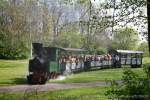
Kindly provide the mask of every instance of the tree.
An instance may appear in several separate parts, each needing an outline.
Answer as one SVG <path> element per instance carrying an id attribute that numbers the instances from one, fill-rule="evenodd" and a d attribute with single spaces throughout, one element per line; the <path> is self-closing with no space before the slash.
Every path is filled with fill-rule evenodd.
<path id="1" fill-rule="evenodd" d="M 0 5 L 2 5 L 0 8 L 0 21 L 1 19 L 0 28 L 0 36 L 1 40 L 0 47 L 1 47 L 0 54 L 0 58 L 10 59 L 27 58 L 29 55 L 29 50 L 31 42 L 36 41 L 40 41 L 41 37 L 45 34 L 40 34 L 42 33 L 38 31 L 40 30 L 39 25 L 40 27 L 39 23 L 41 20 L 39 16 L 37 15 L 36 17 L 36 15 L 39 10 L 38 6 L 37 5 L 37 1 L 35 0 L 27 0 L 23 2 L 19 2 L 19 4 L 17 0 L 8 1 L 4 0 L 0 2 Z"/>
<path id="2" fill-rule="evenodd" d="M 60 47 L 64 47 L 69 48 L 67 47 L 74 48 L 82 48 L 84 43 L 85 37 L 85 36 L 79 33 L 69 32 L 71 33 L 64 33 L 59 35 L 56 39 L 57 39 L 55 43 L 56 46 Z"/>
<path id="3" fill-rule="evenodd" d="M 149 15 L 150 4 L 148 0 L 120 0 L 122 1 L 118 0 L 107 0 L 104 2 L 105 8 L 105 9 L 109 11 L 109 12 L 108 12 L 110 15 L 110 19 L 112 22 L 110 24 L 112 28 L 112 32 L 113 32 L 115 28 L 113 27 L 117 26 L 122 27 L 131 25 L 137 27 L 137 29 L 139 32 L 138 34 L 142 35 L 146 36 L 144 37 L 148 40 L 149 48 L 150 46 L 150 35 L 148 34 L 147 27 L 147 23 L 149 23 L 149 19 L 150 19 L 148 15 Z M 145 13 L 146 11 L 146 5 L 147 7 L 147 14 Z M 110 11 L 111 13 L 112 11 L 112 14 L 109 13 Z M 147 20 L 148 17 L 148 22 Z M 110 10 L 111 8 L 111 11 Z"/>
<path id="4" fill-rule="evenodd" d="M 143 24 L 144 26 L 146 22 L 147 24 L 147 17 L 145 13 L 144 14 L 144 10 L 146 7 L 146 0 L 120 0 L 122 1 L 116 0 L 107 0 L 104 2 L 105 8 L 108 11 L 110 11 L 110 9 L 114 9 L 112 10 L 112 14 L 109 15 L 112 17 L 110 17 L 112 20 L 112 25 L 113 23 L 112 27 L 118 25 L 123 27 L 127 25 L 129 25 L 129 23 L 131 23 L 135 25 L 135 26 L 142 27 Z"/>
<path id="5" fill-rule="evenodd" d="M 135 49 L 138 43 L 138 41 L 137 43 L 138 39 L 137 32 L 134 30 L 130 28 L 123 28 L 116 30 L 116 32 L 114 34 L 112 42 L 112 47 L 116 49 L 131 50 Z"/>
<path id="6" fill-rule="evenodd" d="M 53 33 L 52 40 L 53 45 L 54 44 L 56 39 L 58 35 L 60 22 L 63 14 L 62 2 L 56 1 L 54 1 L 58 3 L 53 3 L 50 5 L 50 9 L 49 14 L 51 19 L 52 33 Z"/>
<path id="7" fill-rule="evenodd" d="M 24 7 L 20 5 L 10 4 L 9 1 L 2 0 L 0 3 L 1 6 L 0 9 L 1 16 L 0 17 L 1 20 L 0 25 L 0 48 L 1 46 L 0 53 L 0 58 L 6 59 L 19 58 L 26 58 L 27 56 L 27 46 L 26 42 L 24 42 L 26 38 L 23 36 L 26 36 L 25 31 L 25 25 L 26 23 L 23 9 Z"/>
<path id="8" fill-rule="evenodd" d="M 150 1 L 147 0 L 147 9 L 148 21 L 148 41 L 149 51 L 149 55 L 150 53 Z"/>

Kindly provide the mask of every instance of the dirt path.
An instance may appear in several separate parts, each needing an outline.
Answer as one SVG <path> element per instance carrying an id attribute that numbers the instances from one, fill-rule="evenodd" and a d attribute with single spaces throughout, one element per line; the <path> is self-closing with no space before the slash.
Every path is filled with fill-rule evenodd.
<path id="1" fill-rule="evenodd" d="M 29 92 L 36 91 L 40 92 L 45 91 L 52 91 L 56 90 L 69 89 L 74 88 L 89 87 L 93 87 L 102 86 L 106 86 L 111 85 L 107 83 L 106 85 L 106 82 L 91 82 L 89 83 L 64 83 L 66 84 L 58 83 L 48 83 L 44 85 L 18 85 L 14 86 L 0 87 L 0 93 L 7 92 L 11 92 L 9 93 L 16 92 Z"/>

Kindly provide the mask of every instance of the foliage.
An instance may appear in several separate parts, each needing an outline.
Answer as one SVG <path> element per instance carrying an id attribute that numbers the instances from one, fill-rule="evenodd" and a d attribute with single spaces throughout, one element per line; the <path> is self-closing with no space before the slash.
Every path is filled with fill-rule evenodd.
<path id="1" fill-rule="evenodd" d="M 147 19 L 147 14 L 143 12 L 145 11 L 144 9 L 146 8 L 146 4 L 147 0 L 118 0 L 120 1 L 116 0 L 106 0 L 104 4 L 106 9 L 111 9 L 115 10 L 113 12 L 113 16 L 110 18 L 113 18 L 113 22 L 114 26 L 118 25 L 124 27 L 124 26 L 128 26 L 130 22 L 131 23 L 135 25 L 133 26 L 137 26 L 142 28 L 146 28 L 145 25 L 146 27 Z"/>
<path id="2" fill-rule="evenodd" d="M 142 56 L 147 57 L 149 56 L 149 50 L 148 43 L 147 42 L 143 42 L 138 46 L 138 50 L 140 50 L 144 52 L 144 55 Z"/>
<path id="3" fill-rule="evenodd" d="M 107 92 L 106 95 L 110 96 L 108 97 L 112 99 L 113 99 L 117 98 L 115 99 L 126 100 L 149 100 L 150 98 L 150 76 L 149 78 L 150 72 L 150 65 L 149 63 L 144 65 L 144 70 L 146 74 L 146 76 L 141 78 L 138 74 L 136 74 L 132 71 L 130 70 L 132 69 L 128 69 L 128 68 L 124 70 L 124 74 L 122 78 L 122 82 L 120 83 L 115 82 L 117 81 L 113 81 L 111 82 L 111 86 L 110 88 Z"/>
<path id="4" fill-rule="evenodd" d="M 26 35 L 24 31 L 25 30 L 24 27 L 25 22 L 22 10 L 22 7 L 18 6 L 14 7 L 13 5 L 9 5 L 8 0 L 7 2 L 5 1 L 6 2 L 1 2 L 3 6 L 0 6 L 1 12 L 2 13 L 0 17 L 1 19 L 0 26 L 0 59 L 23 59 L 28 57 L 28 49 L 27 42 L 24 41 L 27 39 L 23 37 L 26 36 Z M 8 6 L 7 7 L 7 8 L 4 7 Z"/>
<path id="5" fill-rule="evenodd" d="M 58 36 L 56 42 L 55 40 L 55 45 L 61 47 L 69 47 L 72 48 L 70 47 L 75 48 L 82 48 L 84 43 L 85 37 L 85 36 L 79 33 L 69 32 L 71 33 L 65 33 L 61 34 Z"/>
<path id="6" fill-rule="evenodd" d="M 119 22 L 124 23 L 127 25 L 124 21 L 131 22 L 135 22 L 135 24 L 138 24 L 142 21 L 144 23 L 148 23 L 144 20 L 146 16 L 143 15 L 143 11 L 142 7 L 146 6 L 146 0 L 122 0 L 118 3 L 114 2 L 118 0 L 105 0 L 104 3 L 99 6 L 95 7 L 91 0 L 55 0 L 53 3 L 53 0 L 49 1 L 45 0 L 42 3 L 38 0 L 25 0 L 21 3 L 15 3 L 19 0 L 1 0 L 0 3 L 0 58 L 10 59 L 14 59 L 27 58 L 28 56 L 31 42 L 38 42 L 47 43 L 52 46 L 66 47 L 87 48 L 92 52 L 100 52 L 101 53 L 106 50 L 101 50 L 98 48 L 107 48 L 108 45 L 110 45 L 110 40 L 108 35 L 104 31 L 108 28 L 116 26 Z M 114 9 L 114 16 L 108 14 L 109 9 Z M 126 49 L 133 49 L 133 46 L 128 46 L 120 47 Z M 122 46 L 114 42 L 114 48 L 120 48 L 117 46 Z M 74 18 L 69 18 L 71 10 L 74 14 L 71 16 Z M 103 39 L 103 36 L 108 37 Z M 140 20 L 140 22 L 136 23 L 136 22 Z M 82 30 L 82 32 L 78 32 Z M 117 16 L 114 18 L 112 17 Z M 138 20 L 134 19 L 137 18 Z M 131 35 L 132 37 L 132 32 Z M 130 42 L 133 43 L 135 42 Z"/>
<path id="7" fill-rule="evenodd" d="M 116 31 L 113 37 L 112 43 L 112 47 L 116 49 L 131 50 L 135 49 L 138 43 L 138 39 L 137 32 L 134 30 L 130 28 L 123 28 L 116 30 Z"/>
<path id="8" fill-rule="evenodd" d="M 150 77 L 150 63 L 149 62 L 145 64 L 144 65 L 144 70 L 147 75 L 147 79 L 149 79 Z"/>
<path id="9" fill-rule="evenodd" d="M 107 54 L 107 49 L 104 48 L 99 46 L 100 45 L 95 45 L 96 46 L 91 47 L 93 48 L 89 50 L 88 53 L 91 54 L 95 54 L 100 55 Z M 94 45 L 94 42 L 93 44 Z M 98 47 L 99 47 L 99 48 L 98 49 Z"/>
<path id="10" fill-rule="evenodd" d="M 99 48 L 96 53 L 98 55 L 107 54 L 107 49 L 101 48 Z"/>

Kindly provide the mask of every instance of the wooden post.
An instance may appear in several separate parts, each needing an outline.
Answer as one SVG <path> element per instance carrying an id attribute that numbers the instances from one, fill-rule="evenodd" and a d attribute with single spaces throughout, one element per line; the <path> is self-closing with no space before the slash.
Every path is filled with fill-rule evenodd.
<path id="1" fill-rule="evenodd" d="M 121 63 L 122 59 L 121 61 L 122 55 L 120 52 L 119 57 L 119 63 L 120 61 L 119 65 L 120 63 L 119 67 L 121 67 L 122 64 Z"/>
<path id="2" fill-rule="evenodd" d="M 33 51 L 32 42 L 30 45 L 30 59 L 32 59 L 33 55 Z"/>
<path id="3" fill-rule="evenodd" d="M 142 64 L 143 54 L 141 54 L 141 66 Z"/>
<path id="4" fill-rule="evenodd" d="M 125 56 L 125 64 L 126 66 L 127 58 L 127 53 Z"/>
<path id="5" fill-rule="evenodd" d="M 131 61 L 130 63 L 132 67 L 132 53 L 130 54 L 131 56 L 130 62 Z"/>
<path id="6" fill-rule="evenodd" d="M 138 56 L 136 52 L 136 66 L 138 65 L 137 62 L 138 57 L 137 56 Z"/>

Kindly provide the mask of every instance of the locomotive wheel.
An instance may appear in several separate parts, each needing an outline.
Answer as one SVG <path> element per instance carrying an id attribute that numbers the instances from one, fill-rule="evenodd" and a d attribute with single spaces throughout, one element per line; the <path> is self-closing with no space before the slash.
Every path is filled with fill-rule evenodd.
<path id="1" fill-rule="evenodd" d="M 44 76 L 40 76 L 42 77 L 39 77 L 38 83 L 41 84 L 45 84 L 47 80 Z"/>
<path id="2" fill-rule="evenodd" d="M 34 81 L 33 75 L 31 75 L 27 76 L 28 85 L 29 84 L 36 84 L 35 79 Z"/>
<path id="3" fill-rule="evenodd" d="M 45 77 L 43 77 L 40 84 L 45 84 L 47 80 Z"/>
<path id="4" fill-rule="evenodd" d="M 29 75 L 28 74 L 27 79 L 28 84 L 32 84 L 32 77 L 33 76 Z"/>
<path id="5" fill-rule="evenodd" d="M 37 84 L 45 84 L 47 80 L 47 76 L 46 78 L 45 74 L 39 74 L 41 73 L 37 74 L 29 75 L 28 74 L 27 79 L 28 84 L 34 84 L 32 85 Z"/>

